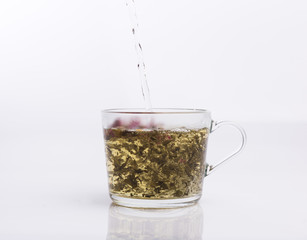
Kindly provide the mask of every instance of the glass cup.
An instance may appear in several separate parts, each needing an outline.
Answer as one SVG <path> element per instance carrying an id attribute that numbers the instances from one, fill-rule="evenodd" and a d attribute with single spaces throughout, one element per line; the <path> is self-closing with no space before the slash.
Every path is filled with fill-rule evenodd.
<path id="1" fill-rule="evenodd" d="M 232 122 L 216 122 L 211 119 L 211 114 L 208 110 L 194 109 L 153 109 L 149 111 L 142 109 L 111 109 L 102 111 L 105 146 L 110 198 L 117 204 L 128 207 L 145 208 L 170 208 L 188 206 L 197 202 L 202 195 L 203 179 L 224 162 L 241 152 L 246 143 L 246 135 L 244 129 Z M 242 139 L 240 147 L 232 154 L 215 165 L 209 165 L 206 161 L 207 146 L 209 135 L 220 127 L 226 125 L 234 127 L 240 132 Z"/>

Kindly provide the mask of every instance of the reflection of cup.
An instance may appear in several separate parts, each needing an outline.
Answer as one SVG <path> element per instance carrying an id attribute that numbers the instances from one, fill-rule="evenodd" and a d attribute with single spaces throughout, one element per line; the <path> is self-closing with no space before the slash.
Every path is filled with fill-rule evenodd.
<path id="1" fill-rule="evenodd" d="M 110 207 L 109 212 L 108 229 L 107 240 L 201 240 L 203 232 L 203 211 L 200 205 L 197 204 L 186 208 L 166 209 L 136 209 L 123 207 L 113 204 Z"/>
<path id="2" fill-rule="evenodd" d="M 243 129 L 230 122 L 214 122 L 211 118 L 211 113 L 205 110 L 175 109 L 152 109 L 152 111 L 146 111 L 138 109 L 103 110 L 103 122 L 110 195 L 113 201 L 120 205 L 131 207 L 150 208 L 165 208 L 186 206 L 191 205 L 198 201 L 202 194 L 203 178 L 207 175 L 216 167 L 241 151 L 245 144 L 245 133 Z M 205 159 L 209 134 L 222 125 L 229 125 L 238 129 L 242 136 L 242 144 L 238 150 L 215 166 L 210 166 L 206 163 Z"/>

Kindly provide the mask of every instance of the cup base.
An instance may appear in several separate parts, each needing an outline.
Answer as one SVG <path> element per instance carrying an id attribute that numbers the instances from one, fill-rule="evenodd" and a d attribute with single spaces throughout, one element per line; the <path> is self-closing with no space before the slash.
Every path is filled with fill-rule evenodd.
<path id="1" fill-rule="evenodd" d="M 150 199 L 137 199 L 121 197 L 118 196 L 113 194 L 109 194 L 113 202 L 118 205 L 126 207 L 135 208 L 159 209 L 176 208 L 185 207 L 193 205 L 197 203 L 201 196 L 202 195 L 198 195 L 191 197 L 187 198 L 158 200 L 156 199 L 152 200 Z"/>

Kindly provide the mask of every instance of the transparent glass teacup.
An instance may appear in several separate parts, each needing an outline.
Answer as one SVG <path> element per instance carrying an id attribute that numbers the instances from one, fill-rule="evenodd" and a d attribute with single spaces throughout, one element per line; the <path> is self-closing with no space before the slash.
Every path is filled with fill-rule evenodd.
<path id="1" fill-rule="evenodd" d="M 194 109 L 153 109 L 149 111 L 142 109 L 111 109 L 102 111 L 104 137 L 110 197 L 117 204 L 128 207 L 147 208 L 169 208 L 187 206 L 196 203 L 202 195 L 203 179 L 218 166 L 242 151 L 246 142 L 246 135 L 243 129 L 233 122 L 216 122 L 211 119 L 211 114 L 208 110 Z M 207 146 L 209 135 L 219 127 L 229 125 L 238 129 L 242 137 L 242 142 L 239 148 L 231 155 L 214 166 L 207 164 L 206 159 Z"/>

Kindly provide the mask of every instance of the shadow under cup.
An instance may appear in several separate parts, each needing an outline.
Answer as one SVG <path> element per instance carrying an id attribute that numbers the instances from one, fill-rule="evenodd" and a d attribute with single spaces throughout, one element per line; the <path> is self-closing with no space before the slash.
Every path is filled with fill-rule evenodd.
<path id="1" fill-rule="evenodd" d="M 128 207 L 149 208 L 168 208 L 192 205 L 200 199 L 202 193 L 203 179 L 213 167 L 206 164 L 206 153 L 209 134 L 214 129 L 214 125 L 219 126 L 212 121 L 210 112 L 203 110 L 177 109 L 154 109 L 147 111 L 140 109 L 115 109 L 103 111 L 103 127 L 110 196 L 115 203 Z M 242 133 L 243 143 L 240 149 L 230 157 L 242 150 L 244 143 L 244 137 Z"/>

